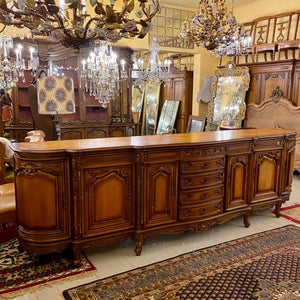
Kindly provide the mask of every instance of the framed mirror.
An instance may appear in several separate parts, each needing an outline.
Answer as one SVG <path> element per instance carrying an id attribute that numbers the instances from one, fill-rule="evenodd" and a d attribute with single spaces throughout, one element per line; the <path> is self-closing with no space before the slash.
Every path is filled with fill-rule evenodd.
<path id="1" fill-rule="evenodd" d="M 145 89 L 144 85 L 135 84 L 133 80 L 132 87 L 132 113 L 137 115 L 138 122 L 141 122 L 142 116 L 142 110 L 144 97 L 144 93 Z"/>
<path id="2" fill-rule="evenodd" d="M 159 104 L 160 88 L 160 84 L 152 83 L 148 82 L 146 83 L 145 92 L 144 103 L 143 114 L 142 129 L 141 134 L 144 135 L 151 135 L 155 134 L 156 130 L 157 123 L 158 109 Z"/>
<path id="3" fill-rule="evenodd" d="M 157 129 L 156 134 L 171 133 L 173 132 L 177 114 L 180 102 L 180 100 L 165 100 L 162 109 L 159 120 Z"/>
<path id="4" fill-rule="evenodd" d="M 187 127 L 186 131 L 187 133 L 198 132 L 203 132 L 205 124 L 205 118 L 200 116 L 198 116 L 190 115 L 189 118 Z"/>
<path id="5" fill-rule="evenodd" d="M 212 80 L 211 87 L 213 93 L 213 97 L 208 106 L 207 119 L 207 125 L 206 130 L 209 131 L 214 128 L 218 129 L 220 126 L 225 127 L 240 128 L 242 121 L 245 117 L 246 106 L 245 101 L 245 94 L 249 87 L 250 77 L 249 72 L 247 67 L 232 67 L 230 69 L 226 67 L 218 70 L 215 73 Z"/>

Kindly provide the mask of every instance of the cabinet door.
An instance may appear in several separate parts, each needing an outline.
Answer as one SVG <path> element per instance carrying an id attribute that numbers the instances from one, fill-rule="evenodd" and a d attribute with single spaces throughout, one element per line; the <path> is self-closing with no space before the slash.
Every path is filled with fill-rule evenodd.
<path id="1" fill-rule="evenodd" d="M 162 224 L 168 223 L 176 221 L 177 217 L 177 184 L 176 179 L 177 169 L 175 161 L 168 163 L 158 163 L 150 164 L 146 165 L 145 176 L 145 186 L 144 190 L 145 208 L 144 210 L 145 214 L 145 226 L 157 225 Z"/>
<path id="2" fill-rule="evenodd" d="M 67 175 L 68 165 L 67 161 L 56 159 L 55 161 L 39 162 L 37 161 L 29 163 L 16 159 L 16 198 L 18 222 L 18 226 L 19 233 L 23 239 L 38 243 L 55 242 L 62 241 L 69 238 L 71 234 L 70 217 L 70 199 L 69 176 Z"/>
<path id="3" fill-rule="evenodd" d="M 254 172 L 253 176 L 254 176 L 251 202 L 259 202 L 262 198 L 263 201 L 275 199 L 280 196 L 280 189 L 279 182 L 280 172 L 281 156 L 282 150 L 271 150 L 267 152 L 254 152 Z"/>
<path id="4" fill-rule="evenodd" d="M 83 227 L 82 234 L 85 237 L 123 230 L 129 229 L 134 227 L 133 176 L 133 165 L 126 165 L 124 166 L 105 167 L 89 169 L 85 169 L 83 177 L 84 183 L 84 193 L 82 207 Z"/>
<path id="5" fill-rule="evenodd" d="M 227 179 L 226 186 L 227 184 L 226 195 L 226 211 L 247 206 L 248 181 L 249 171 L 250 154 L 242 154 L 238 155 L 228 156 L 227 171 Z"/>

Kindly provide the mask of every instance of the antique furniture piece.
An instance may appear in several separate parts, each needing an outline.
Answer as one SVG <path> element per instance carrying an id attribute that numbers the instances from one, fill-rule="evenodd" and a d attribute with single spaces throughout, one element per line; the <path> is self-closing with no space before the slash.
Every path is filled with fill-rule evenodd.
<path id="1" fill-rule="evenodd" d="M 161 111 L 157 129 L 155 134 L 170 133 L 168 132 L 172 133 L 175 132 L 174 127 L 179 105 L 180 105 L 180 100 L 165 100 L 164 103 L 163 107 Z"/>
<path id="2" fill-rule="evenodd" d="M 161 85 L 160 106 L 159 111 L 161 111 L 164 101 L 168 99 L 181 100 L 175 124 L 175 128 L 177 133 L 185 133 L 187 125 L 189 115 L 193 114 L 192 113 L 193 91 L 193 71 L 181 71 L 171 66 L 171 77 L 169 81 Z"/>
<path id="3" fill-rule="evenodd" d="M 251 79 L 250 82 L 249 89 L 246 95 L 246 104 L 254 103 L 259 104 L 266 100 L 270 98 L 274 89 L 278 87 L 283 91 L 283 96 L 291 100 L 293 104 L 299 106 L 300 104 L 300 60 L 288 59 L 290 60 L 284 60 L 268 62 L 262 62 L 240 65 L 248 67 Z"/>
<path id="4" fill-rule="evenodd" d="M 197 132 L 202 132 L 204 130 L 205 122 L 205 118 L 198 116 L 190 115 L 189 118 L 186 132 L 188 133 Z"/>
<path id="5" fill-rule="evenodd" d="M 244 128 L 279 128 L 291 130 L 295 131 L 297 133 L 296 138 L 295 154 L 294 165 L 294 170 L 298 171 L 300 176 L 300 107 L 294 106 L 291 101 L 283 97 L 278 96 L 274 96 L 259 104 L 252 103 L 247 106 L 246 116 L 244 122 Z"/>
<path id="6" fill-rule="evenodd" d="M 4 184 L 0 184 L 0 224 L 3 230 L 4 228 L 5 230 L 7 222 L 16 220 L 16 210 L 15 191 L 15 187 L 14 183 L 8 183 Z"/>
<path id="7" fill-rule="evenodd" d="M 211 85 L 211 88 L 213 92 L 213 96 L 208 106 L 207 119 L 207 130 L 211 130 L 213 125 L 220 126 L 240 127 L 245 114 L 246 105 L 244 101 L 246 92 L 249 86 L 250 76 L 247 67 L 238 67 L 233 66 L 225 68 L 219 69 L 215 72 Z"/>
<path id="8" fill-rule="evenodd" d="M 293 12 L 287 12 L 272 16 L 261 17 L 250 22 L 244 23 L 243 26 L 246 33 L 252 37 L 252 44 L 251 46 L 252 50 L 250 54 L 252 58 L 252 62 L 281 60 L 290 58 L 295 59 L 296 55 L 295 54 L 298 50 L 298 58 L 300 58 L 300 10 Z M 248 62 L 247 57 L 245 62 Z M 290 51 L 291 56 L 288 55 Z"/>
<path id="9" fill-rule="evenodd" d="M 136 240 L 136 255 L 141 254 L 143 237 L 163 233 L 178 233 L 188 230 L 201 231 L 239 216 L 244 216 L 244 225 L 248 227 L 251 210 L 262 209 L 275 205 L 277 218 L 282 203 L 288 200 L 291 190 L 294 151 L 296 132 L 279 129 L 240 130 L 129 137 L 64 141 L 47 141 L 39 143 L 12 143 L 14 153 L 18 230 L 18 235 L 21 246 L 31 254 L 40 254 L 72 248 L 77 266 L 80 262 L 80 251 L 84 247 L 106 244 L 132 237 Z"/>

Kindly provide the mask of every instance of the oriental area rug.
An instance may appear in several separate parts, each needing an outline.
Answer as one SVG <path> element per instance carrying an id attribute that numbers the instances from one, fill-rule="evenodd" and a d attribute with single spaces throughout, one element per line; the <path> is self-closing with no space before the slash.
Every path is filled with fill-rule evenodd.
<path id="1" fill-rule="evenodd" d="M 26 252 L 19 252 L 18 247 L 18 239 L 14 238 L 0 244 L 0 299 L 11 299 L 14 297 L 32 292 L 40 288 L 56 283 L 66 278 L 70 280 L 72 275 L 74 279 L 83 276 L 89 276 L 91 271 L 96 269 L 87 258 L 82 254 L 82 262 L 81 266 L 77 268 L 72 265 L 72 256 L 71 252 L 66 252 L 59 254 L 42 255 L 35 259 Z"/>
<path id="2" fill-rule="evenodd" d="M 300 300 L 300 227 L 293 225 L 283 227 L 242 238 L 182 255 L 157 263 L 136 269 L 66 290 L 62 293 L 66 300 L 90 300 L 103 299 L 107 300 L 144 299 L 163 299 L 167 300 L 194 299 L 208 300 L 253 299 L 274 300 L 278 299 L 287 300 Z"/>

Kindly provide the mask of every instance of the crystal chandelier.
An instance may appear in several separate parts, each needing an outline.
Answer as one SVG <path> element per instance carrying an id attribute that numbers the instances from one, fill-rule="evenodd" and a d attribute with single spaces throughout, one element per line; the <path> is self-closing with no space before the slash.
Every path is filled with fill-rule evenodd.
<path id="1" fill-rule="evenodd" d="M 225 0 L 200 0 L 198 10 L 195 17 L 190 21 L 184 21 L 180 35 L 180 36 L 194 42 L 198 46 L 202 46 L 218 57 L 227 56 L 233 56 L 246 55 L 248 54 L 251 41 L 251 37 L 247 36 L 240 24 L 236 20 L 233 14 L 233 0 L 232 1 L 232 9 L 229 13 L 225 5 Z"/>
<path id="2" fill-rule="evenodd" d="M 24 70 L 27 69 L 35 71 L 38 65 L 38 58 L 33 56 L 34 48 L 30 48 L 30 61 L 29 59 L 26 66 L 25 58 L 22 58 L 22 46 L 20 43 L 15 49 L 15 58 L 13 61 L 10 54 L 10 50 L 14 48 L 13 42 L 12 38 L 6 35 L 1 35 L 0 38 L 0 89 L 4 89 L 6 92 L 10 92 L 12 88 L 16 83 L 18 81 L 19 77 L 23 79 L 21 80 L 25 83 Z"/>
<path id="3" fill-rule="evenodd" d="M 104 41 L 99 41 L 95 43 L 94 51 L 90 53 L 88 59 L 82 61 L 82 70 L 80 74 L 81 78 L 83 81 L 86 92 L 89 92 L 91 96 L 94 96 L 97 101 L 103 106 L 101 107 L 106 107 L 109 101 L 114 98 L 115 94 L 119 89 L 119 82 L 122 80 L 126 80 L 128 77 L 127 73 L 125 69 L 125 61 L 121 59 L 121 70 L 119 70 L 119 66 L 117 62 L 117 55 L 112 51 L 112 47 Z"/>
<path id="4" fill-rule="evenodd" d="M 104 1 L 90 0 L 90 4 L 94 11 L 93 15 L 89 15 L 86 11 L 86 0 L 66 0 L 66 6 L 64 1 L 60 1 L 60 7 L 55 4 L 55 0 L 19 0 L 15 1 L 1 1 L 0 18 L 1 23 L 6 26 L 15 26 L 19 28 L 28 28 L 32 35 L 47 36 L 53 41 L 61 42 L 65 46 L 74 48 L 74 51 L 78 53 L 81 48 L 89 47 L 92 41 L 99 40 L 105 40 L 111 42 L 115 42 L 123 38 L 137 37 L 142 38 L 150 31 L 152 18 L 162 9 L 158 0 L 152 0 L 152 6 L 146 6 L 148 0 L 138 0 L 139 5 L 134 14 L 135 5 L 134 0 L 111 0 L 106 5 Z M 120 11 L 116 11 L 116 7 L 120 7 Z"/>
<path id="5" fill-rule="evenodd" d="M 147 82 L 159 84 L 169 81 L 171 77 L 170 67 L 171 65 L 171 60 L 167 58 L 164 61 L 164 65 L 163 67 L 159 55 L 159 44 L 154 36 L 149 48 L 150 53 L 146 68 L 144 68 L 144 61 L 141 57 L 137 59 L 134 65 L 134 69 L 136 69 L 133 76 L 137 84 L 143 84 Z"/>

